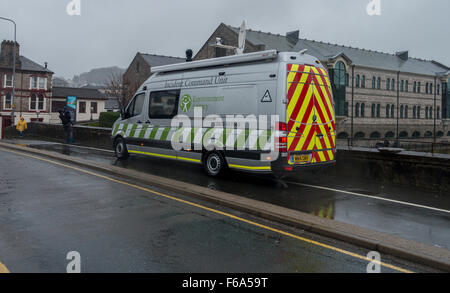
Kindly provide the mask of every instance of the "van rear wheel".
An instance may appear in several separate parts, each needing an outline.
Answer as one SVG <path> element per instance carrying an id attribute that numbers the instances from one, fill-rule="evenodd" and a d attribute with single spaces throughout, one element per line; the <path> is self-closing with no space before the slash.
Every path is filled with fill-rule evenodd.
<path id="1" fill-rule="evenodd" d="M 115 140 L 114 149 L 116 157 L 120 160 L 126 160 L 129 156 L 125 141 L 123 138 L 120 137 Z"/>
<path id="2" fill-rule="evenodd" d="M 224 174 L 227 168 L 226 162 L 223 156 L 223 155 L 218 152 L 210 152 L 205 155 L 203 162 L 203 166 L 205 170 L 209 176 L 216 177 L 220 176 Z"/>

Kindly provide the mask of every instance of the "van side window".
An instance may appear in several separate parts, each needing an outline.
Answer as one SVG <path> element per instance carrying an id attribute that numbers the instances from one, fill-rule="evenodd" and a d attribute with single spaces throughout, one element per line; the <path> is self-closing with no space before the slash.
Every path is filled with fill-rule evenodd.
<path id="1" fill-rule="evenodd" d="M 126 117 L 129 118 L 140 115 L 142 111 L 143 106 L 145 99 L 145 93 L 141 93 L 137 95 L 136 95 L 132 101 L 130 103 L 127 108 L 126 113 Z"/>
<path id="2" fill-rule="evenodd" d="M 156 91 L 150 93 L 149 106 L 149 118 L 170 119 L 177 115 L 178 104 L 179 102 L 180 90 L 169 90 L 165 91 Z"/>

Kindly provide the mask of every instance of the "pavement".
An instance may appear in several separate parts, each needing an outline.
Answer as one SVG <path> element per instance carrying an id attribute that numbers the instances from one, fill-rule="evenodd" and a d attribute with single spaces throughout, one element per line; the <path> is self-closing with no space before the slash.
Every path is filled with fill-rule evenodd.
<path id="1" fill-rule="evenodd" d="M 72 147 L 63 146 L 66 151 L 69 150 L 69 153 L 72 154 L 73 154 L 72 150 L 78 150 L 82 149 L 85 150 L 89 150 L 88 153 L 97 152 L 102 153 L 106 153 L 103 151 L 99 150 L 95 150 L 91 148 L 89 149 L 75 147 L 71 146 Z M 49 144 L 43 143 L 38 145 L 42 146 L 45 145 L 49 146 Z M 370 235 L 370 237 L 373 237 L 373 235 Z M 74 151 L 75 153 L 78 151 Z M 37 143 L 35 142 L 34 142 L 35 144 Z M 313 217 L 316 218 L 318 217 Z M 335 250 L 338 251 L 340 250 Z M 279 220 L 278 222 L 280 222 Z M 350 253 L 349 255 L 351 255 Z M 286 216 L 286 213 L 285 214 Z M 360 235 L 361 237 L 361 234 Z"/>

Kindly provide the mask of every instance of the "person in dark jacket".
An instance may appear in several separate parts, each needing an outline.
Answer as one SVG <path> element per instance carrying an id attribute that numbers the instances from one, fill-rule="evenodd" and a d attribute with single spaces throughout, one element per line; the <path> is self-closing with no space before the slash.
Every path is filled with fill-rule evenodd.
<path id="1" fill-rule="evenodd" d="M 63 126 L 66 140 L 66 143 L 70 143 L 69 144 L 74 142 L 73 135 L 73 125 L 70 112 L 67 108 L 66 106 L 64 109 L 65 110 L 58 110 L 59 114 L 59 119 L 60 117 Z"/>

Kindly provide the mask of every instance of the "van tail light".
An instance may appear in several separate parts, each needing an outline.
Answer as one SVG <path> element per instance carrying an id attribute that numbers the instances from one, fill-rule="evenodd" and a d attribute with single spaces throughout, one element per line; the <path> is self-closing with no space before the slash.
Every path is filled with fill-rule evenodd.
<path id="1" fill-rule="evenodd" d="M 278 122 L 277 125 L 277 130 L 279 134 L 279 135 L 277 138 L 277 145 L 276 145 L 278 152 L 283 153 L 287 153 L 287 125 L 286 123 Z"/>

